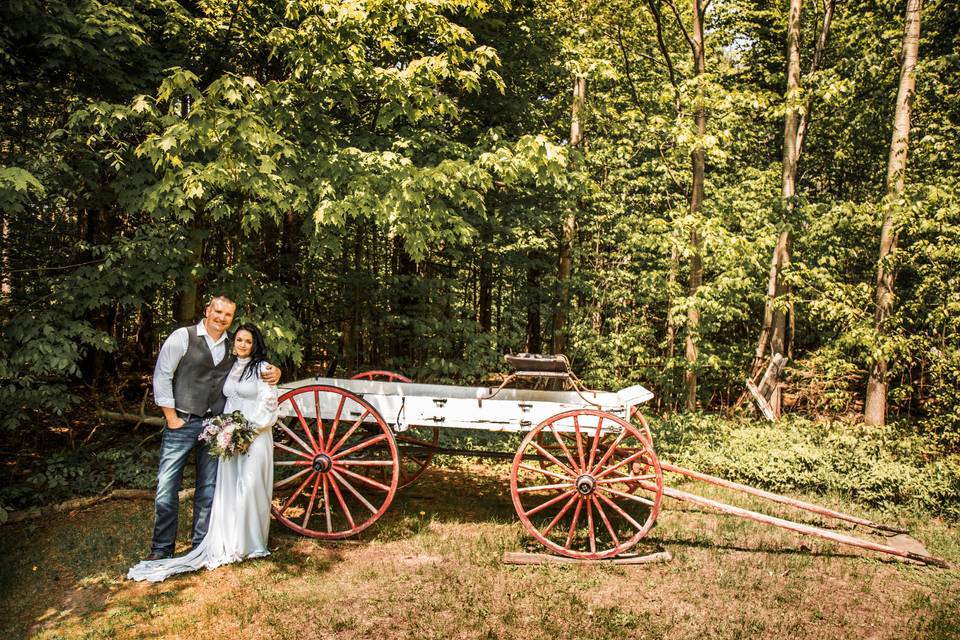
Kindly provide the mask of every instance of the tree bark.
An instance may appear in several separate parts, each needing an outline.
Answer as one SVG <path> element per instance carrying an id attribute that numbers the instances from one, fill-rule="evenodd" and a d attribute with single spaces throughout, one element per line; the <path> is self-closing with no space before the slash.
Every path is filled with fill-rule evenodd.
<path id="1" fill-rule="evenodd" d="M 695 118 L 699 141 L 691 153 L 692 169 L 692 189 L 690 209 L 694 221 L 690 233 L 691 256 L 688 290 L 691 297 L 696 294 L 703 281 L 702 240 L 696 218 L 701 214 L 704 197 L 705 165 L 705 150 L 702 142 L 706 132 L 706 117 L 703 90 L 701 86 L 698 90 Z M 687 314 L 687 331 L 685 349 L 687 368 L 685 375 L 686 399 L 686 409 L 695 410 L 697 406 L 698 377 L 696 371 L 698 356 L 698 339 L 700 312 L 696 304 L 689 304 Z M 694 59 L 695 75 L 699 77 L 705 73 L 705 62 L 703 16 L 700 0 L 693 0 L 693 28 L 690 41 Z"/>
<path id="2" fill-rule="evenodd" d="M 491 254 L 494 233 L 493 226 L 494 210 L 492 199 L 487 197 L 487 220 L 481 223 L 478 246 L 478 273 L 477 320 L 482 331 L 488 333 L 492 330 L 493 290 L 493 260 Z"/>
<path id="3" fill-rule="evenodd" d="M 196 323 L 199 318 L 199 312 L 202 307 L 199 295 L 199 284 L 196 272 L 201 263 L 203 247 L 202 234 L 193 228 L 190 232 L 189 248 L 187 270 L 181 289 L 175 297 L 175 313 L 178 326 L 186 326 Z"/>
<path id="4" fill-rule="evenodd" d="M 542 346 L 542 333 L 539 291 L 541 274 L 540 268 L 536 263 L 527 268 L 527 313 L 526 346 L 527 352 L 536 354 L 541 352 Z"/>
<path id="5" fill-rule="evenodd" d="M 558 285 L 558 300 L 554 309 L 552 327 L 552 351 L 557 354 L 565 353 L 567 348 L 567 321 L 570 302 L 570 275 L 572 271 L 572 250 L 576 227 L 576 209 L 572 205 L 563 219 L 559 246 Z M 570 142 L 571 148 L 580 149 L 583 139 L 581 116 L 586 99 L 586 78 L 578 74 L 574 80 L 571 123 Z"/>
<path id="6" fill-rule="evenodd" d="M 821 29 L 818 37 L 808 71 L 808 75 L 812 75 L 818 70 L 823 58 L 826 48 L 836 0 L 824 0 L 824 14 L 821 25 Z M 808 96 L 801 116 L 797 134 L 796 151 L 797 160 L 802 155 L 803 147 L 813 108 L 813 96 Z"/>
<path id="7" fill-rule="evenodd" d="M 922 0 L 907 0 L 906 6 L 901 69 L 887 172 L 887 193 L 888 207 L 882 224 L 875 294 L 875 328 L 878 339 L 882 341 L 886 333 L 885 325 L 893 310 L 894 288 L 896 273 L 890 263 L 897 250 L 898 236 L 895 226 L 896 221 L 894 200 L 902 196 L 905 190 L 905 176 L 911 124 L 912 99 L 915 89 L 915 70 L 918 58 Z M 867 386 L 864 413 L 864 420 L 867 424 L 880 425 L 885 423 L 887 406 L 888 364 L 885 355 L 880 355 L 872 365 Z"/>
<path id="8" fill-rule="evenodd" d="M 787 350 L 788 320 L 792 312 L 792 304 L 785 307 L 779 300 L 790 294 L 790 287 L 782 279 L 783 272 L 789 266 L 792 240 L 791 232 L 801 139 L 801 127 L 802 113 L 800 95 L 800 81 L 801 69 L 800 50 L 801 0 L 790 0 L 787 36 L 786 104 L 782 156 L 782 181 L 781 192 L 784 220 L 772 257 L 768 281 L 767 299 L 765 303 L 763 325 L 754 358 L 751 374 L 752 379 L 765 365 L 765 352 L 768 341 L 771 357 L 784 356 Z M 774 417 L 779 418 L 781 410 L 780 394 L 774 392 L 769 401 Z"/>

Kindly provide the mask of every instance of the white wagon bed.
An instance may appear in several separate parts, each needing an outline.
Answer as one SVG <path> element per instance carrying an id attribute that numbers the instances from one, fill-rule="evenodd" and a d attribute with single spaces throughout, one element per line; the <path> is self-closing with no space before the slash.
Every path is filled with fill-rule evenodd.
<path id="1" fill-rule="evenodd" d="M 282 385 L 280 393 L 315 385 L 331 386 L 347 390 L 367 401 L 394 431 L 403 432 L 412 427 L 426 427 L 476 429 L 498 432 L 525 432 L 557 413 L 579 409 L 595 409 L 627 420 L 633 407 L 652 399 L 653 393 L 638 384 L 615 392 L 587 391 L 582 394 L 575 391 L 549 391 L 484 387 L 474 387 L 318 377 L 300 380 Z M 295 400 L 281 403 L 281 416 L 295 417 L 298 408 L 304 417 L 316 418 L 318 401 L 321 419 L 329 420 L 336 416 L 340 397 L 328 394 L 300 394 Z M 358 405 L 341 410 L 343 420 L 357 419 L 364 412 Z M 566 431 L 574 429 L 571 420 L 556 424 L 557 430 Z M 617 430 L 615 422 L 607 422 L 603 431 Z M 372 421 L 373 417 L 365 416 L 364 421 Z"/>

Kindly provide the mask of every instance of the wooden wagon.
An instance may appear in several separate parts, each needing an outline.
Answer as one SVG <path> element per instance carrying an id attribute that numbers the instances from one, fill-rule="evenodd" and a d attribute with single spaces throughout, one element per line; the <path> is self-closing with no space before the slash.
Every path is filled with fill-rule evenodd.
<path id="1" fill-rule="evenodd" d="M 613 392 L 587 390 L 572 373 L 564 356 L 507 356 L 517 370 L 499 388 L 420 384 L 386 371 L 370 371 L 351 379 L 311 378 L 283 385 L 275 442 L 274 518 L 289 528 L 306 536 L 331 540 L 351 537 L 372 526 L 388 509 L 398 490 L 417 480 L 437 453 L 511 459 L 510 494 L 519 519 L 535 539 L 555 554 L 580 559 L 605 559 L 623 554 L 647 534 L 655 523 L 664 495 L 767 524 L 921 562 L 946 566 L 940 559 L 822 528 L 743 509 L 666 486 L 663 472 L 671 472 L 858 525 L 890 533 L 902 530 L 672 465 L 657 458 L 649 427 L 637 408 L 654 395 L 640 385 Z M 440 446 L 440 430 L 451 428 L 525 434 L 514 453 L 455 449 Z M 507 388 L 516 378 L 556 378 L 570 390 L 556 391 Z"/>

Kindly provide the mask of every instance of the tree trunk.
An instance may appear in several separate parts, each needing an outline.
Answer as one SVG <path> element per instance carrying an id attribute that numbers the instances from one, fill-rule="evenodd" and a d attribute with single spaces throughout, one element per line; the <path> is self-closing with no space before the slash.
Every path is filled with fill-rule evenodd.
<path id="1" fill-rule="evenodd" d="M 895 199 L 901 197 L 905 190 L 905 178 L 911 121 L 912 99 L 915 88 L 915 69 L 918 57 L 922 0 L 906 0 L 905 23 L 902 50 L 902 62 L 887 172 L 887 193 L 888 207 L 882 225 L 875 295 L 875 328 L 879 339 L 884 340 L 886 319 L 892 314 L 895 278 L 896 274 L 889 262 L 896 252 L 898 239 L 895 227 Z M 880 355 L 871 368 L 867 388 L 863 420 L 868 424 L 881 425 L 885 423 L 887 403 L 887 359 Z"/>
<path id="2" fill-rule="evenodd" d="M 477 310 L 477 320 L 482 331 L 488 333 L 492 330 L 493 290 L 493 260 L 491 254 L 491 247 L 493 247 L 493 223 L 494 211 L 492 199 L 488 198 L 487 207 L 487 220 L 481 223 L 479 236 L 478 249 L 479 254 Z"/>
<path id="3" fill-rule="evenodd" d="M 696 218 L 701 214 L 704 197 L 705 163 L 705 151 L 702 141 L 706 132 L 706 117 L 703 90 L 701 86 L 698 90 L 695 120 L 700 140 L 691 153 L 692 169 L 692 191 L 690 209 L 694 221 L 690 233 L 691 254 L 688 294 L 693 297 L 703 282 L 702 240 Z M 697 406 L 698 377 L 695 369 L 698 358 L 698 336 L 700 317 L 700 312 L 696 304 L 689 304 L 687 314 L 687 330 L 685 350 L 687 369 L 685 376 L 686 396 L 686 409 L 695 410 Z M 693 0 L 693 30 L 691 42 L 695 66 L 695 75 L 702 76 L 705 72 L 705 62 L 703 16 L 700 0 Z"/>
<path id="4" fill-rule="evenodd" d="M 542 346 L 542 333 L 539 291 L 541 274 L 540 268 L 536 263 L 527 268 L 527 313 L 526 348 L 527 352 L 536 354 L 541 352 Z"/>
<path id="5" fill-rule="evenodd" d="M 567 348 L 567 320 L 570 301 L 570 276 L 572 269 L 572 248 L 576 227 L 576 208 L 571 206 L 563 220 L 559 247 L 558 286 L 558 299 L 554 309 L 552 327 L 552 353 L 565 353 Z M 579 75 L 574 78 L 570 139 L 571 148 L 580 149 L 583 138 L 581 117 L 586 98 L 586 78 Z"/>
<path id="6" fill-rule="evenodd" d="M 6 212 L 0 211 L 0 295 L 5 297 L 10 296 L 12 292 L 11 281 L 11 270 L 8 247 L 10 235 L 8 217 Z"/>
<path id="7" fill-rule="evenodd" d="M 154 351 L 154 317 L 153 313 L 152 302 L 155 296 L 151 295 L 148 300 L 140 305 L 139 317 L 136 338 L 137 359 L 140 370 L 149 370 L 153 365 L 156 358 Z"/>
<path id="8" fill-rule="evenodd" d="M 800 81 L 801 70 L 800 49 L 801 0 L 790 0 L 787 35 L 786 106 L 782 155 L 782 186 L 781 193 L 785 220 L 772 255 L 763 324 L 752 367 L 751 378 L 756 376 L 765 365 L 765 352 L 768 340 L 771 357 L 784 356 L 787 350 L 788 320 L 792 312 L 792 304 L 785 307 L 779 300 L 790 294 L 790 287 L 782 279 L 783 271 L 790 265 L 791 232 L 798 168 L 801 118 Z M 774 392 L 769 402 L 774 416 L 779 419 L 781 408 L 780 393 Z"/>
<path id="9" fill-rule="evenodd" d="M 202 306 L 199 296 L 199 285 L 196 271 L 202 259 L 203 243 L 201 234 L 194 228 L 190 236 L 186 268 L 187 272 L 181 285 L 181 289 L 175 297 L 175 313 L 178 326 L 186 326 L 197 323 Z"/>
<path id="10" fill-rule="evenodd" d="M 393 237 L 393 249 L 395 258 L 394 279 L 397 288 L 394 293 L 392 314 L 401 321 L 401 326 L 393 332 L 391 348 L 392 359 L 401 359 L 405 357 L 413 358 L 415 351 L 414 346 L 413 324 L 410 319 L 415 315 L 418 305 L 416 290 L 417 264 L 405 249 L 402 239 L 398 236 Z"/>
<path id="11" fill-rule="evenodd" d="M 116 220 L 109 209 L 102 207 L 86 210 L 83 222 L 84 239 L 88 247 L 103 245 L 112 242 L 116 226 Z M 95 383 L 102 382 L 115 367 L 115 358 L 111 352 L 92 347 L 87 349 L 79 366 L 85 380 Z M 117 313 L 116 304 L 111 302 L 86 312 L 84 316 L 94 329 L 115 338 L 114 330 Z M 94 257 L 90 251 L 85 251 L 80 254 L 81 261 L 89 261 Z"/>
<path id="12" fill-rule="evenodd" d="M 834 11 L 835 0 L 824 0 L 824 14 L 819 35 L 815 47 L 813 56 L 808 69 L 808 75 L 812 75 L 818 70 L 826 49 L 831 24 Z M 797 133 L 796 152 L 797 160 L 802 155 L 803 147 L 813 108 L 813 96 L 808 96 L 800 120 Z"/>

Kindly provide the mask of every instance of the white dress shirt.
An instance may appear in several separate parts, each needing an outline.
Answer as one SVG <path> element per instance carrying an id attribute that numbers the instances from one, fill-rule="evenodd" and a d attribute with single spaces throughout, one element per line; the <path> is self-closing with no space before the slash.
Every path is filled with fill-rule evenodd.
<path id="1" fill-rule="evenodd" d="M 189 338 L 187 327 L 181 327 L 170 334 L 161 347 L 154 370 L 153 381 L 153 388 L 156 405 L 160 407 L 176 408 L 173 389 L 173 378 L 180 361 L 187 351 Z M 212 359 L 215 366 L 220 364 L 226 354 L 226 346 L 227 332 L 223 333 L 218 340 L 214 340 L 206 330 L 203 319 L 196 325 L 198 335 L 203 337 L 212 355 Z"/>

